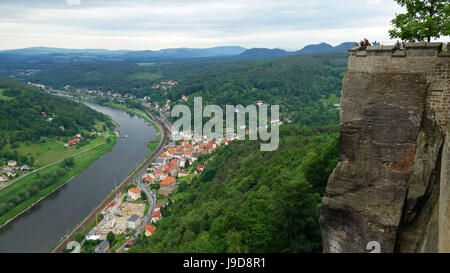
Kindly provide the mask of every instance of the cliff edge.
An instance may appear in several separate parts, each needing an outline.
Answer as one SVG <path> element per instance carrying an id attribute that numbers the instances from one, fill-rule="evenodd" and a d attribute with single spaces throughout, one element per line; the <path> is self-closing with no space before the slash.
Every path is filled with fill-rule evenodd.
<path id="1" fill-rule="evenodd" d="M 379 243 L 381 252 L 450 252 L 450 130 L 450 53 L 444 50 L 442 43 L 410 43 L 402 50 L 396 50 L 393 46 L 357 47 L 350 49 L 347 72 L 344 78 L 341 100 L 340 145 L 340 161 L 329 179 L 320 216 L 324 252 L 370 252 L 368 245 L 371 241 Z"/>

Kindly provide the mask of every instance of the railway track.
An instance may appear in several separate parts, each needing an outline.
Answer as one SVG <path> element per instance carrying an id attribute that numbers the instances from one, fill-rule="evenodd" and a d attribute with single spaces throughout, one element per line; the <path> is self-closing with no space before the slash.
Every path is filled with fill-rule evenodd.
<path id="1" fill-rule="evenodd" d="M 147 159 L 129 176 L 118 186 L 113 190 L 111 194 L 90 213 L 89 216 L 84 219 L 79 226 L 78 226 L 63 240 L 59 244 L 52 252 L 57 253 L 62 253 L 67 244 L 68 243 L 75 240 L 75 234 L 83 232 L 88 227 L 91 222 L 95 220 L 96 215 L 100 212 L 116 198 L 113 192 L 119 192 L 123 191 L 124 187 L 129 184 L 134 182 L 136 178 L 143 174 L 143 173 L 151 163 L 153 161 L 160 155 L 163 150 L 166 143 L 169 137 L 170 131 L 169 127 L 164 120 L 160 119 L 159 117 L 155 117 L 146 109 L 147 113 L 151 116 L 153 121 L 157 123 L 160 128 L 162 133 L 162 137 L 160 142 L 157 148 L 148 159 Z"/>

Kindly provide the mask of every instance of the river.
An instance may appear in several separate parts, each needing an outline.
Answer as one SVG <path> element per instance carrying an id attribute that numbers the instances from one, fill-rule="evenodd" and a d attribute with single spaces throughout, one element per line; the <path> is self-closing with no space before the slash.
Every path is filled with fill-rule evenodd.
<path id="1" fill-rule="evenodd" d="M 149 150 L 145 144 L 156 139 L 156 130 L 144 120 L 135 116 L 132 116 L 121 110 L 89 103 L 85 103 L 90 107 L 109 116 L 121 126 L 117 128 L 123 136 L 128 134 L 128 138 L 120 138 L 114 147 L 64 186 L 50 195 L 28 211 L 0 229 L 0 252 L 48 252 L 57 244 L 60 239 L 78 224 L 111 192 L 115 185 L 123 181 L 136 166 L 143 161 Z"/>

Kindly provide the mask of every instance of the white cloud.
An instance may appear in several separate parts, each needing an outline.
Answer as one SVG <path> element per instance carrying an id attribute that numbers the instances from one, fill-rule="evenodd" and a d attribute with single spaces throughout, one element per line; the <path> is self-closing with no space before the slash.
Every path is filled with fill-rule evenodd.
<path id="1" fill-rule="evenodd" d="M 162 0 L 82 0 L 70 0 L 59 2 L 47 0 L 1 0 L 0 5 L 0 49 L 36 46 L 46 46 L 76 48 L 141 49 L 156 49 L 172 47 L 207 47 L 221 45 L 239 45 L 247 47 L 277 47 L 297 49 L 311 43 L 327 42 L 335 45 L 347 41 L 355 41 L 365 37 L 371 40 L 389 41 L 387 31 L 390 27 L 390 20 L 401 10 L 394 0 L 315 0 Z"/>
<path id="2" fill-rule="evenodd" d="M 67 5 L 72 6 L 80 6 L 81 4 L 81 0 L 66 0 L 67 4 Z"/>

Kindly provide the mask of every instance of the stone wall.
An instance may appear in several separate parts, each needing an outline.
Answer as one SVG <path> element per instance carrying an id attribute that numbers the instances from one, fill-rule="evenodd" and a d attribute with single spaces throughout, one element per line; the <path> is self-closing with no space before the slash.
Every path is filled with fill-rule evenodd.
<path id="1" fill-rule="evenodd" d="M 447 134 L 443 150 L 442 163 L 443 168 L 441 174 L 440 198 L 439 223 L 439 251 L 441 252 L 450 253 L 450 134 Z"/>
<path id="2" fill-rule="evenodd" d="M 440 251 L 447 251 L 449 236 L 449 204 L 448 193 L 450 185 L 446 184 L 449 169 L 444 147 L 448 142 L 450 111 L 450 55 L 448 51 L 443 51 L 442 43 L 415 43 L 406 45 L 404 50 L 396 50 L 394 46 L 354 47 L 350 50 L 348 61 L 348 70 L 344 78 L 341 100 L 341 118 L 340 161 L 330 177 L 323 203 L 320 221 L 325 252 L 368 252 L 366 246 L 371 241 L 380 242 L 382 252 L 438 252 L 438 241 L 446 246 L 439 245 Z M 448 194 L 438 194 L 446 189 Z M 445 135 L 448 141 L 444 143 Z"/>
<path id="3" fill-rule="evenodd" d="M 442 127 L 448 127 L 450 118 L 450 51 L 442 51 L 442 43 L 407 43 L 404 50 L 395 50 L 394 46 L 385 46 L 381 45 L 373 47 L 369 47 L 365 50 L 360 47 L 353 47 L 350 51 L 350 55 L 348 59 L 348 71 L 374 73 L 416 73 L 423 74 L 426 78 L 428 83 L 426 103 L 427 107 L 427 112 L 432 120 L 436 120 Z"/>

